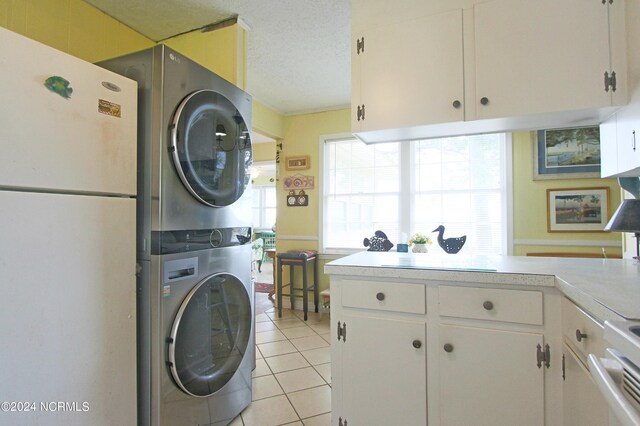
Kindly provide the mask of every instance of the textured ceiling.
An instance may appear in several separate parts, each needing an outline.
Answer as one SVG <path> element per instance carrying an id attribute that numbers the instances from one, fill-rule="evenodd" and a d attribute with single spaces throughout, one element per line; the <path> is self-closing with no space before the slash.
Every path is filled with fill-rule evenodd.
<path id="1" fill-rule="evenodd" d="M 247 79 L 246 90 L 257 100 L 284 114 L 291 114 L 347 107 L 350 103 L 350 0 L 108 0 L 85 0 L 99 9 L 154 41 L 158 41 L 214 23 L 237 16 L 248 25 L 247 40 Z"/>

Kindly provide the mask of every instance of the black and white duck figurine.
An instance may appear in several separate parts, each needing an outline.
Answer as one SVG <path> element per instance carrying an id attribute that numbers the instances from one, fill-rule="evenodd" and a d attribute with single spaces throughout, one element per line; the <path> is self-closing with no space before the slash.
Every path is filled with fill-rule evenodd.
<path id="1" fill-rule="evenodd" d="M 450 254 L 454 254 L 460 251 L 466 241 L 466 235 L 460 237 L 444 238 L 443 239 L 443 235 L 445 228 L 442 224 L 435 229 L 431 232 L 439 232 L 437 239 L 439 245 L 446 253 Z"/>

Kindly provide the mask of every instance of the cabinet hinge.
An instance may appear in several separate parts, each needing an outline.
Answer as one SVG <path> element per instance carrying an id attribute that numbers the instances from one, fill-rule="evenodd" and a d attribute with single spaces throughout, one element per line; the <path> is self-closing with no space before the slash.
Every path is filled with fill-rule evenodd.
<path id="1" fill-rule="evenodd" d="M 346 418 L 343 422 L 343 420 L 340 416 L 339 419 L 338 426 L 347 426 L 347 422 Z"/>
<path id="2" fill-rule="evenodd" d="M 605 91 L 608 92 L 610 88 L 614 93 L 616 90 L 616 74 L 613 70 L 609 76 L 609 73 L 605 71 L 604 75 L 604 79 Z"/>
<path id="3" fill-rule="evenodd" d="M 363 103 L 360 107 L 360 105 L 357 106 L 357 121 L 360 121 L 365 119 L 365 106 Z"/>
<path id="4" fill-rule="evenodd" d="M 338 342 L 342 336 L 343 343 L 344 342 L 346 342 L 346 323 L 342 323 L 342 325 L 340 321 L 338 321 L 337 330 L 337 336 Z"/>
<path id="5" fill-rule="evenodd" d="M 543 351 L 542 347 L 539 343 L 537 346 L 537 368 L 541 368 L 543 363 L 548 369 L 550 366 L 550 348 L 548 344 L 546 344 Z"/>
<path id="6" fill-rule="evenodd" d="M 360 37 L 362 38 L 356 40 L 356 48 L 358 56 L 362 51 L 363 54 L 364 50 L 364 37 Z"/>

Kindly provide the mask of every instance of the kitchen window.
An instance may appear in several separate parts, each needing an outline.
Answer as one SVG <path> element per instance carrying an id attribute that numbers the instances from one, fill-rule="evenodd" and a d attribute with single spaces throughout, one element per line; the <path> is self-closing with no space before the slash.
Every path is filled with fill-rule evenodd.
<path id="1" fill-rule="evenodd" d="M 445 238 L 467 235 L 467 242 L 462 251 L 471 254 L 509 254 L 508 236 L 510 232 L 510 193 L 511 145 L 510 134 L 486 134 L 480 135 L 366 145 L 351 136 L 322 138 L 321 154 L 323 172 L 321 218 L 320 222 L 321 250 L 327 253 L 346 253 L 364 250 L 363 239 L 372 236 L 376 230 L 382 230 L 394 244 L 405 242 L 415 233 L 427 234 L 435 241 L 432 250 L 438 250 L 434 229 L 442 223 L 445 227 Z"/>

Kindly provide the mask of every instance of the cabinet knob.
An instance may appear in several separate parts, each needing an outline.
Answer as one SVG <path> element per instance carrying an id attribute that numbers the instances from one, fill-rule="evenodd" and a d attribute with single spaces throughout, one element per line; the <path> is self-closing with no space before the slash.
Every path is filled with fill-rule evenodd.
<path id="1" fill-rule="evenodd" d="M 444 348 L 445 352 L 450 353 L 453 351 L 453 345 L 448 343 L 446 344 L 445 344 L 443 348 Z"/>
<path id="2" fill-rule="evenodd" d="M 384 293 L 380 292 L 379 291 L 376 295 L 377 300 L 382 301 L 386 298 L 385 297 Z"/>
<path id="3" fill-rule="evenodd" d="M 454 100 L 452 104 L 453 107 L 457 109 L 461 107 L 461 102 L 458 100 Z"/>
<path id="4" fill-rule="evenodd" d="M 489 311 L 493 309 L 494 306 L 492 302 L 490 301 L 485 301 L 483 304 L 484 309 Z"/>
<path id="5" fill-rule="evenodd" d="M 420 340 L 416 339 L 417 340 L 413 340 L 412 344 L 414 348 L 418 349 L 421 348 L 422 344 Z"/>
<path id="6" fill-rule="evenodd" d="M 480 103 L 483 105 L 487 105 L 489 103 L 489 99 L 487 97 L 483 97 L 480 99 Z"/>
<path id="7" fill-rule="evenodd" d="M 582 340 L 587 338 L 587 334 L 581 332 L 580 329 L 577 329 L 576 332 L 576 338 L 578 342 L 581 342 Z"/>

